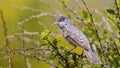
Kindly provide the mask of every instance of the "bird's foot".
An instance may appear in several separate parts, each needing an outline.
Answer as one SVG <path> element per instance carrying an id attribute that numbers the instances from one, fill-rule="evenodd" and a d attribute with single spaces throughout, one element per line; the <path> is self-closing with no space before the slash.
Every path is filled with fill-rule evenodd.
<path id="1" fill-rule="evenodd" d="M 81 54 L 78 56 L 81 58 L 85 57 L 83 56 L 84 52 L 84 49 Z"/>

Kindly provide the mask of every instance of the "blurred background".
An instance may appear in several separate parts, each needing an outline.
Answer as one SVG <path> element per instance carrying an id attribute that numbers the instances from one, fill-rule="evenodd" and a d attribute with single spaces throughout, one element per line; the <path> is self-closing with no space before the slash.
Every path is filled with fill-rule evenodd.
<path id="1" fill-rule="evenodd" d="M 58 27 L 53 25 L 54 21 L 55 23 L 55 18 L 53 18 L 52 15 L 55 16 L 61 14 L 69 16 L 74 23 L 78 26 L 81 30 L 84 25 L 80 22 L 76 20 L 72 13 L 67 10 L 66 9 L 61 3 L 59 0 L 0 0 L 0 10 L 2 10 L 4 18 L 6 22 L 6 26 L 8 30 L 8 36 L 10 36 L 10 37 L 15 34 L 20 33 L 21 33 L 20 23 L 22 23 L 23 26 L 24 24 L 24 30 L 27 32 L 42 32 L 46 29 L 45 28 L 55 34 L 60 35 L 60 33 Z M 98 11 L 101 13 L 103 13 L 104 10 L 111 7 L 112 8 L 114 4 L 113 0 L 91 0 L 86 0 L 87 6 L 88 4 L 89 9 L 97 12 Z M 26 68 L 24 57 L 21 55 L 14 55 L 12 56 L 13 62 L 13 68 Z M 67 5 L 70 6 L 71 9 L 76 10 L 79 14 L 82 14 L 78 12 L 81 11 L 84 7 L 80 0 L 64 0 Z M 28 59 L 29 63 L 27 64 L 30 64 L 31 68 L 50 68 L 50 65 L 44 62 L 45 61 L 40 61 L 33 59 Z M 0 18 L 0 52 L 2 52 L 6 50 L 5 43 L 4 33 L 2 21 Z M 10 39 L 9 45 L 11 50 L 22 47 L 21 44 L 23 42 L 17 39 Z M 2 54 L 0 54 L 0 68 L 8 68 L 8 59 L 6 55 L 6 53 Z M 98 16 L 98 18 L 95 14 L 96 18 L 96 23 L 101 22 L 99 18 L 101 18 L 101 16 Z M 64 45 L 68 45 L 68 47 L 73 48 L 66 42 L 59 42 Z M 26 46 L 24 47 L 28 47 L 31 46 L 30 43 L 25 43 Z M 86 33 L 86 36 L 87 34 L 89 38 L 91 36 Z M 75 50 L 78 52 L 79 54 L 79 50 Z M 61 39 L 63 40 L 64 39 L 60 37 L 60 39 Z M 82 16 L 80 15 L 79 16 L 82 18 Z M 85 32 L 84 28 L 83 31 L 84 32 Z M 49 16 L 50 14 L 51 16 Z M 28 35 L 27 37 L 29 37 Z"/>

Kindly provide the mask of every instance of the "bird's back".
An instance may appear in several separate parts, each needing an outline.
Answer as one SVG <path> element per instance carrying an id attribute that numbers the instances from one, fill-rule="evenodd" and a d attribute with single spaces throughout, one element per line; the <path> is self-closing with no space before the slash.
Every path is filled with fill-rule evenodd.
<path id="1" fill-rule="evenodd" d="M 66 28 L 64 28 L 63 33 L 62 33 L 64 38 L 73 45 L 77 45 L 85 49 L 90 49 L 89 42 L 85 35 L 76 27 L 73 25 L 68 26 L 70 25 L 66 26 Z"/>

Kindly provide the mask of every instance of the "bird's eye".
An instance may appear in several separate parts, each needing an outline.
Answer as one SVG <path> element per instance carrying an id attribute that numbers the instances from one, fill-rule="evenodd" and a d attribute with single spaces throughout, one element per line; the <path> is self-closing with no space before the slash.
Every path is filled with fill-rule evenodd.
<path id="1" fill-rule="evenodd" d="M 61 19 L 60 20 L 60 21 L 64 21 L 64 18 L 63 18 Z"/>
<path id="2" fill-rule="evenodd" d="M 61 18 L 57 21 L 60 22 L 64 21 L 65 18 Z"/>

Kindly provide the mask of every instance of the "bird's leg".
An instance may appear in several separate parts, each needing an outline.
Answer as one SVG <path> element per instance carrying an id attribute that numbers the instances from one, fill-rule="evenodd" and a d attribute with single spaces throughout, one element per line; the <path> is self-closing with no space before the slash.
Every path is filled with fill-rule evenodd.
<path id="1" fill-rule="evenodd" d="M 82 52 L 79 56 L 81 58 L 85 57 L 83 56 L 84 52 L 84 51 L 83 49 Z"/>

